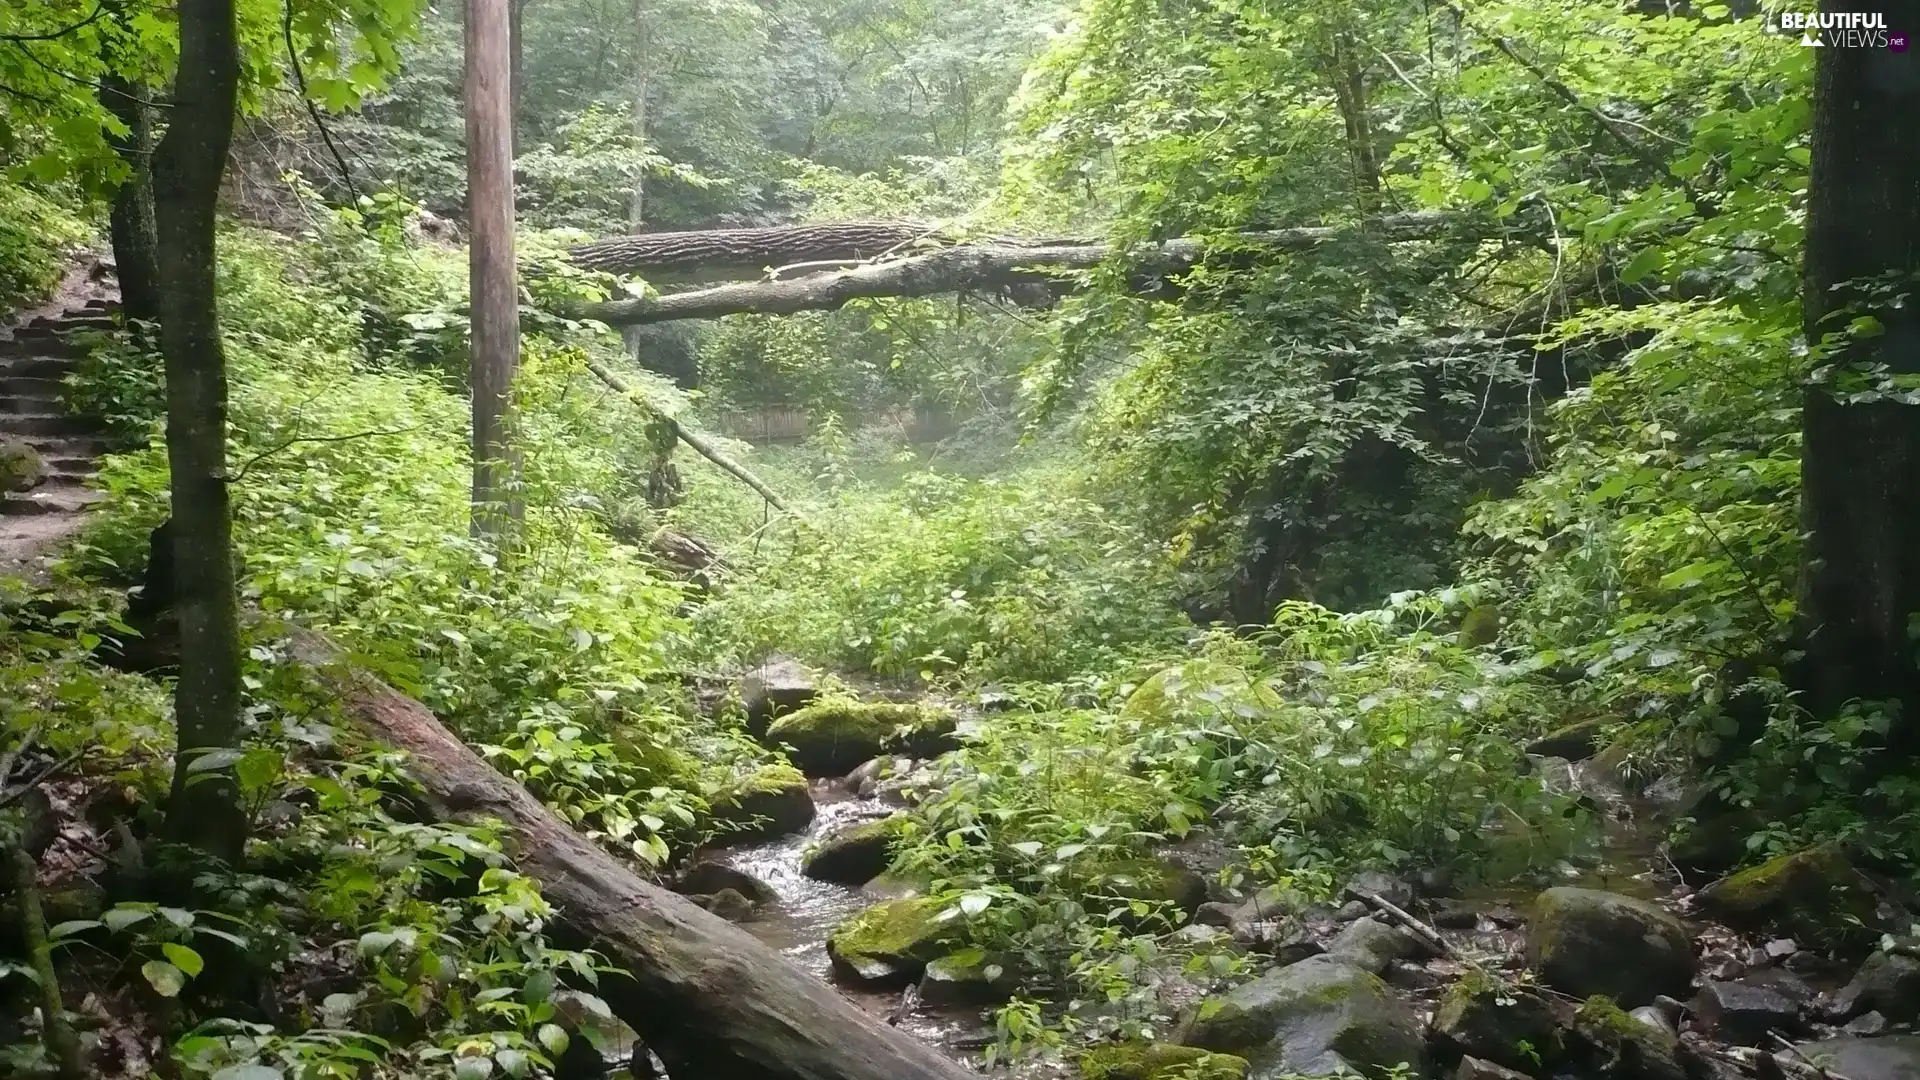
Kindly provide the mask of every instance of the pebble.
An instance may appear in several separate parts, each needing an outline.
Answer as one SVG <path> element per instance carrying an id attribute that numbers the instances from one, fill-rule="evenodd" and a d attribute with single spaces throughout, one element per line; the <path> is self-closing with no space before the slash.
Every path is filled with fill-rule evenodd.
<path id="1" fill-rule="evenodd" d="M 1874 1036 L 1882 1034 L 1888 1030 L 1889 1023 L 1885 1016 L 1876 1011 L 1870 1011 L 1846 1023 L 1844 1030 L 1850 1034 L 1861 1036 Z"/>
<path id="2" fill-rule="evenodd" d="M 1371 909 L 1362 901 L 1350 901 L 1339 909 L 1336 916 L 1339 921 L 1346 922 L 1351 922 L 1368 916 Z"/>

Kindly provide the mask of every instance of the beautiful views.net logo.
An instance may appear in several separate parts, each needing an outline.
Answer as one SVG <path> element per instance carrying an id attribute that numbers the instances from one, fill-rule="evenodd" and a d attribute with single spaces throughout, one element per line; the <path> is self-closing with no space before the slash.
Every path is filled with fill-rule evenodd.
<path id="1" fill-rule="evenodd" d="M 1905 31 L 1889 29 L 1883 12 L 1795 12 L 1789 11 L 1777 14 L 1769 20 L 1769 30 L 1780 33 L 1799 32 L 1802 47 L 1875 48 L 1903 52 L 1909 47 L 1909 36 Z"/>

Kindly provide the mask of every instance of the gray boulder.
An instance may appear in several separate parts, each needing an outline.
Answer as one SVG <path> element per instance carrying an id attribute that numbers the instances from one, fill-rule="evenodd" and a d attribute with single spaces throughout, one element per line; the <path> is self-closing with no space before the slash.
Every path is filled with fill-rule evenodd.
<path id="1" fill-rule="evenodd" d="M 1408 933 L 1367 916 L 1352 922 L 1326 946 L 1327 955 L 1344 960 L 1375 975 L 1384 975 L 1395 961 L 1424 957 L 1428 951 L 1425 945 Z"/>
<path id="2" fill-rule="evenodd" d="M 1481 1059 L 1469 1056 L 1462 1059 L 1453 1076 L 1453 1080 L 1533 1080 L 1527 1074 Z"/>
<path id="3" fill-rule="evenodd" d="M 1757 982 L 1707 980 L 1693 1002 L 1692 1009 L 1704 1030 L 1725 1041 L 1747 1045 L 1763 1045 L 1772 1031 L 1777 1030 L 1792 1033 L 1801 1029 L 1800 1004 L 1777 988 Z"/>
<path id="4" fill-rule="evenodd" d="M 1576 1013 L 1569 1038 L 1570 1055 L 1583 1064 L 1576 1072 L 1580 1075 L 1594 1075 L 1620 1080 L 1687 1080 L 1686 1072 L 1679 1060 L 1679 1042 L 1669 1030 L 1644 1022 L 1623 1011 L 1605 995 L 1588 998 Z"/>
<path id="5" fill-rule="evenodd" d="M 1423 1071 L 1426 1051 L 1417 1019 L 1377 976 L 1330 956 L 1319 956 L 1268 972 L 1265 976 L 1201 1005 L 1183 1021 L 1178 1042 L 1211 1050 L 1237 1053 L 1250 1059 L 1253 1080 L 1290 1074 L 1325 1075 L 1344 1069 L 1376 1075 L 1403 1062 Z"/>
<path id="6" fill-rule="evenodd" d="M 709 861 L 697 863 L 685 869 L 674 883 L 675 892 L 691 896 L 717 894 L 725 890 L 732 890 L 756 905 L 772 903 L 778 899 L 777 894 L 771 886 L 750 874 L 722 863 Z"/>
<path id="7" fill-rule="evenodd" d="M 1406 908 L 1411 904 L 1414 897 L 1413 889 L 1404 879 L 1381 870 L 1367 870 L 1357 873 L 1345 886 L 1343 895 L 1360 894 L 1373 894 L 1399 907 Z"/>
<path id="8" fill-rule="evenodd" d="M 1527 960 L 1549 987 L 1578 998 L 1603 995 L 1626 1007 L 1647 1004 L 1661 994 L 1685 996 L 1694 973 L 1690 934 L 1682 922 L 1655 903 L 1598 890 L 1565 887 L 1546 890 L 1537 900 L 1527 942 Z"/>
<path id="9" fill-rule="evenodd" d="M 1893 1035 L 1868 1038 L 1846 1036 L 1828 1040 L 1800 1044 L 1798 1048 L 1801 1054 L 1817 1065 L 1849 1080 L 1913 1080 L 1920 1075 L 1920 1035 Z"/>
<path id="10" fill-rule="evenodd" d="M 1876 1011 L 1894 1024 L 1920 1018 L 1920 961 L 1901 953 L 1876 952 L 1868 958 L 1850 982 L 1834 995 L 1831 1011 L 1835 1020 L 1848 1020 L 1870 1011 Z"/>
<path id="11" fill-rule="evenodd" d="M 771 656 L 757 667 L 750 670 L 738 681 L 738 692 L 746 713 L 749 730 L 756 735 L 763 734 L 773 719 L 782 714 L 798 710 L 811 702 L 817 695 L 818 689 L 811 676 L 799 662 L 788 657 Z"/>

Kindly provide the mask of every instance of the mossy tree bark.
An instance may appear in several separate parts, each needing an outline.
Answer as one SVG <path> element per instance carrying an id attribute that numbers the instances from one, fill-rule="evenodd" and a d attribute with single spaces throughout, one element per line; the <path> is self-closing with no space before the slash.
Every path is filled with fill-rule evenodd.
<path id="1" fill-rule="evenodd" d="M 1895 377 L 1920 375 L 1920 311 L 1894 297 L 1911 290 L 1920 259 L 1920 100 L 1920 67 L 1911 56 L 1884 49 L 1827 48 L 1818 51 L 1803 306 L 1808 339 L 1845 331 L 1854 318 L 1869 314 L 1881 324 L 1878 333 L 1838 338 L 1804 393 L 1802 525 L 1807 537 L 1800 582 L 1803 658 L 1796 679 L 1816 716 L 1829 715 L 1851 699 L 1897 702 L 1903 709 L 1892 740 L 1907 749 L 1920 748 L 1920 679 L 1911 629 L 1920 601 L 1920 408 L 1880 393 L 1848 400 L 1849 391 L 1873 390 L 1882 373 Z M 1900 0 L 1882 8 L 1890 27 L 1920 26 L 1920 0 Z"/>
<path id="2" fill-rule="evenodd" d="M 189 772 L 202 752 L 236 745 L 240 729 L 240 649 L 225 444 L 227 382 L 216 304 L 216 203 L 232 136 L 240 71 L 233 0 L 179 0 L 180 54 L 169 126 L 152 159 L 158 249 L 160 342 L 167 383 L 167 442 L 170 471 L 177 611 L 182 657 L 174 696 L 179 746 L 167 827 L 172 836 L 221 859 L 238 860 L 245 837 L 245 819 L 225 771 Z"/>

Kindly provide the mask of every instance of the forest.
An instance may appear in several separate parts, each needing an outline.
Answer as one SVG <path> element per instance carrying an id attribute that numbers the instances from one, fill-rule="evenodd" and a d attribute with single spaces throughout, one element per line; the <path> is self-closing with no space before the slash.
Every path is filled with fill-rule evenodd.
<path id="1" fill-rule="evenodd" d="M 1920 543 L 1920 328 L 1907 290 L 1920 270 L 1920 0 L 1864 11 L 1747 0 L 13 0 L 0 19 L 0 1076 L 47 1080 L 962 1080 L 1920 1080 Z"/>

